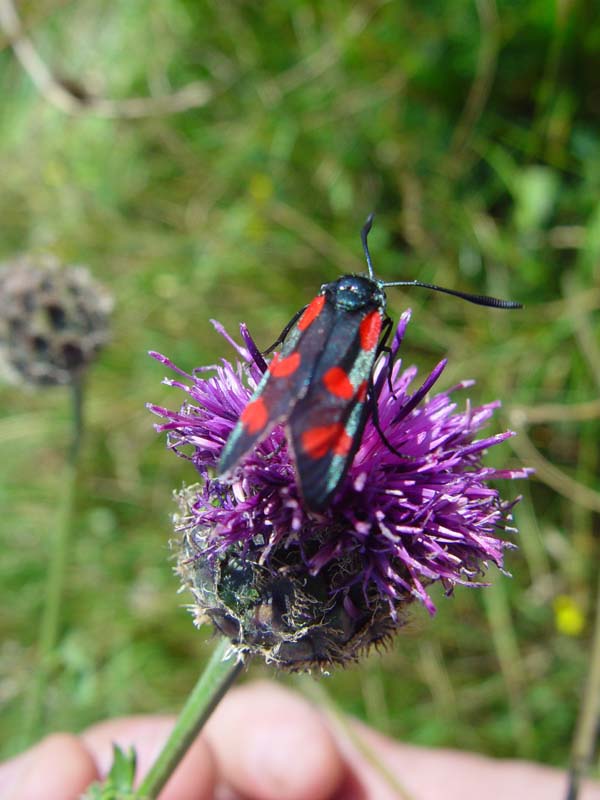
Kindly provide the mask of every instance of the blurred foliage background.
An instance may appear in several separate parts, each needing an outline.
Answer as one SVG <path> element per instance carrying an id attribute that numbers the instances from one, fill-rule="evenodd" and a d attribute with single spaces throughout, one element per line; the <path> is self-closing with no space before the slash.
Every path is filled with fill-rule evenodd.
<path id="1" fill-rule="evenodd" d="M 187 370 L 232 354 L 207 320 L 215 316 L 233 332 L 242 319 L 265 347 L 323 282 L 364 267 L 358 232 L 368 212 L 377 211 L 370 247 L 379 277 L 415 279 L 522 300 L 524 311 L 500 313 L 420 290 L 389 291 L 389 310 L 395 318 L 409 304 L 415 312 L 404 345 L 404 358 L 424 372 L 447 354 L 446 387 L 467 376 L 478 380 L 469 394 L 474 403 L 503 399 L 495 430 L 516 426 L 521 434 L 488 458 L 497 466 L 525 463 L 538 469 L 536 477 L 503 493 L 525 495 L 516 512 L 520 548 L 507 556 L 512 579 L 496 574 L 488 590 L 458 589 L 450 601 L 437 592 L 438 615 L 419 612 L 391 648 L 320 682 L 342 708 L 405 740 L 567 764 L 588 664 L 598 575 L 600 392 L 600 22 L 593 3 L 582 0 L 503 0 L 314 2 L 167 0 L 40 0 L 19 4 L 24 31 L 57 82 L 40 90 L 17 59 L 6 34 L 7 0 L 2 0 L 6 35 L 0 34 L 0 260 L 25 252 L 51 252 L 68 263 L 86 263 L 116 297 L 113 340 L 89 375 L 86 402 L 87 426 L 59 647 L 46 700 L 48 727 L 76 730 L 107 715 L 179 709 L 211 647 L 208 637 L 193 630 L 168 561 L 172 489 L 195 478 L 190 466 L 167 453 L 144 403 L 178 406 L 182 397 L 160 383 L 166 370 L 146 356 L 149 348 L 163 352 Z M 0 742 L 6 755 L 18 746 L 24 691 L 34 668 L 49 539 L 56 519 L 70 425 L 68 394 L 60 389 L 28 392 L 4 385 L 1 389 Z M 250 674 L 271 674 L 256 663 Z"/>

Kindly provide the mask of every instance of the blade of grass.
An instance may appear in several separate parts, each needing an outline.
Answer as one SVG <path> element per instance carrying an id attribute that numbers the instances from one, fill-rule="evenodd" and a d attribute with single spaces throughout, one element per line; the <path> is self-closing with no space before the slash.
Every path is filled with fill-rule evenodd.
<path id="1" fill-rule="evenodd" d="M 57 520 L 50 549 L 44 601 L 38 637 L 37 665 L 33 679 L 29 685 L 24 704 L 23 719 L 22 746 L 28 746 L 38 738 L 44 727 L 44 703 L 49 677 L 53 667 L 60 626 L 61 608 L 69 550 L 79 465 L 79 459 L 83 434 L 83 381 L 76 377 L 70 386 L 71 396 L 73 434 L 66 461 Z"/>
<path id="2" fill-rule="evenodd" d="M 515 743 L 520 755 L 524 757 L 530 755 L 534 736 L 531 720 L 526 707 L 523 690 L 526 683 L 525 671 L 503 583 L 495 580 L 483 594 L 484 602 L 496 652 L 508 694 L 512 717 L 514 721 Z"/>
<path id="3" fill-rule="evenodd" d="M 325 689 L 322 684 L 300 675 L 299 680 L 304 692 L 322 707 L 326 709 L 330 716 L 350 742 L 370 764 L 373 768 L 388 785 L 391 790 L 396 793 L 400 800 L 416 800 L 401 783 L 399 779 L 383 762 L 377 753 L 360 735 L 350 723 L 350 719 L 342 713 Z"/>

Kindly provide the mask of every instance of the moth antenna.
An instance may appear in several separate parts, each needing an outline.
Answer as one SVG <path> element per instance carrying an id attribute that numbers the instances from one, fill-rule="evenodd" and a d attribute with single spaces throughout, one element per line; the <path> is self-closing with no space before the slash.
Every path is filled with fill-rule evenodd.
<path id="1" fill-rule="evenodd" d="M 385 287 L 396 286 L 414 286 L 426 288 L 458 297 L 472 303 L 484 306 L 506 309 L 518 309 L 523 307 L 522 304 L 515 301 L 505 300 L 488 296 L 472 294 L 446 288 L 416 280 L 406 281 L 387 282 L 380 284 Z"/>
<path id="2" fill-rule="evenodd" d="M 374 213 L 370 213 L 366 220 L 361 232 L 361 240 L 369 272 L 369 277 L 373 280 L 375 280 L 373 267 L 367 241 L 368 235 L 371 229 L 374 217 Z"/>

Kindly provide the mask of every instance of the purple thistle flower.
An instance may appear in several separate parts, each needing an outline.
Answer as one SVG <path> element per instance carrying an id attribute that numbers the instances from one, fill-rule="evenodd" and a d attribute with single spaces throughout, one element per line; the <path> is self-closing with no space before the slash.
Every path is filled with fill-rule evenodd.
<path id="1" fill-rule="evenodd" d="M 436 611 L 426 587 L 440 581 L 448 594 L 456 584 L 481 585 L 481 577 L 490 562 L 503 569 L 503 550 L 514 546 L 497 535 L 506 528 L 514 502 L 503 502 L 490 480 L 528 477 L 529 469 L 498 470 L 482 466 L 482 452 L 514 434 L 508 432 L 479 439 L 475 438 L 500 404 L 496 402 L 458 411 L 452 394 L 473 384 L 468 381 L 425 399 L 446 365 L 442 360 L 419 388 L 410 391 L 417 372 L 414 367 L 403 369 L 398 353 L 411 314 L 407 310 L 400 319 L 389 356 L 382 354 L 373 373 L 380 426 L 392 447 L 409 458 L 402 460 L 385 445 L 371 418 L 367 421 L 358 451 L 342 485 L 324 515 L 314 516 L 303 508 L 282 425 L 277 426 L 239 465 L 230 484 L 214 477 L 222 449 L 267 366 L 244 325 L 240 326 L 245 348 L 234 342 L 217 322 L 212 323 L 237 351 L 241 361 L 196 369 L 192 375 L 183 372 L 162 355 L 150 354 L 185 379 L 164 381 L 187 392 L 188 400 L 178 412 L 149 404 L 150 411 L 168 420 L 155 428 L 168 433 L 168 446 L 178 455 L 190 460 L 200 475 L 200 483 L 179 493 L 180 513 L 176 519 L 180 550 L 178 572 L 194 595 L 196 620 L 202 622 L 209 618 L 245 652 L 258 652 L 286 667 L 355 658 L 360 650 L 387 636 L 404 621 L 404 608 L 416 598 L 432 613 Z"/>

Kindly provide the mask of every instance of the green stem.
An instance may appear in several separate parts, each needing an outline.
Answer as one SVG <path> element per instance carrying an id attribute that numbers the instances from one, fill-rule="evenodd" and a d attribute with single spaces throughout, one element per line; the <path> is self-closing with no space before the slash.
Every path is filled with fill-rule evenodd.
<path id="1" fill-rule="evenodd" d="M 52 668 L 59 634 L 61 607 L 69 548 L 83 429 L 83 385 L 80 378 L 75 378 L 70 386 L 72 407 L 72 440 L 68 451 L 63 480 L 63 488 L 50 550 L 45 591 L 45 598 L 38 636 L 38 656 L 36 670 L 25 700 L 23 735 L 23 747 L 31 744 L 39 735 L 43 726 L 44 699 L 48 681 Z"/>
<path id="2" fill-rule="evenodd" d="M 482 594 L 495 648 L 505 685 L 514 723 L 514 734 L 520 757 L 530 757 L 533 744 L 533 728 L 530 716 L 524 700 L 524 688 L 528 680 L 515 631 L 504 583 L 496 580 Z"/>
<path id="3" fill-rule="evenodd" d="M 593 757 L 600 715 L 600 577 L 598 583 L 595 613 L 596 617 L 592 640 L 592 648 L 587 679 L 580 707 L 579 717 L 572 747 L 571 764 L 566 800 L 576 800 L 579 794 L 581 780 L 588 770 Z"/>
<path id="4" fill-rule="evenodd" d="M 210 660 L 188 699 L 177 720 L 174 728 L 161 753 L 139 787 L 137 796 L 146 800 L 155 800 L 178 764 L 215 708 L 232 684 L 244 666 L 243 662 L 234 657 L 224 658 L 230 645 L 228 639 L 222 639 L 212 655 Z"/>
<path id="5" fill-rule="evenodd" d="M 338 724 L 342 734 L 346 736 L 350 743 L 369 763 L 372 768 L 389 787 L 393 796 L 401 800 L 417 800 L 405 787 L 397 774 L 389 768 L 376 748 L 369 744 L 358 728 L 340 709 L 328 693 L 322 682 L 317 682 L 313 680 L 307 680 L 305 675 L 300 675 L 299 681 L 305 694 L 313 699 L 318 706 L 324 708 L 330 714 L 333 721 Z"/>

